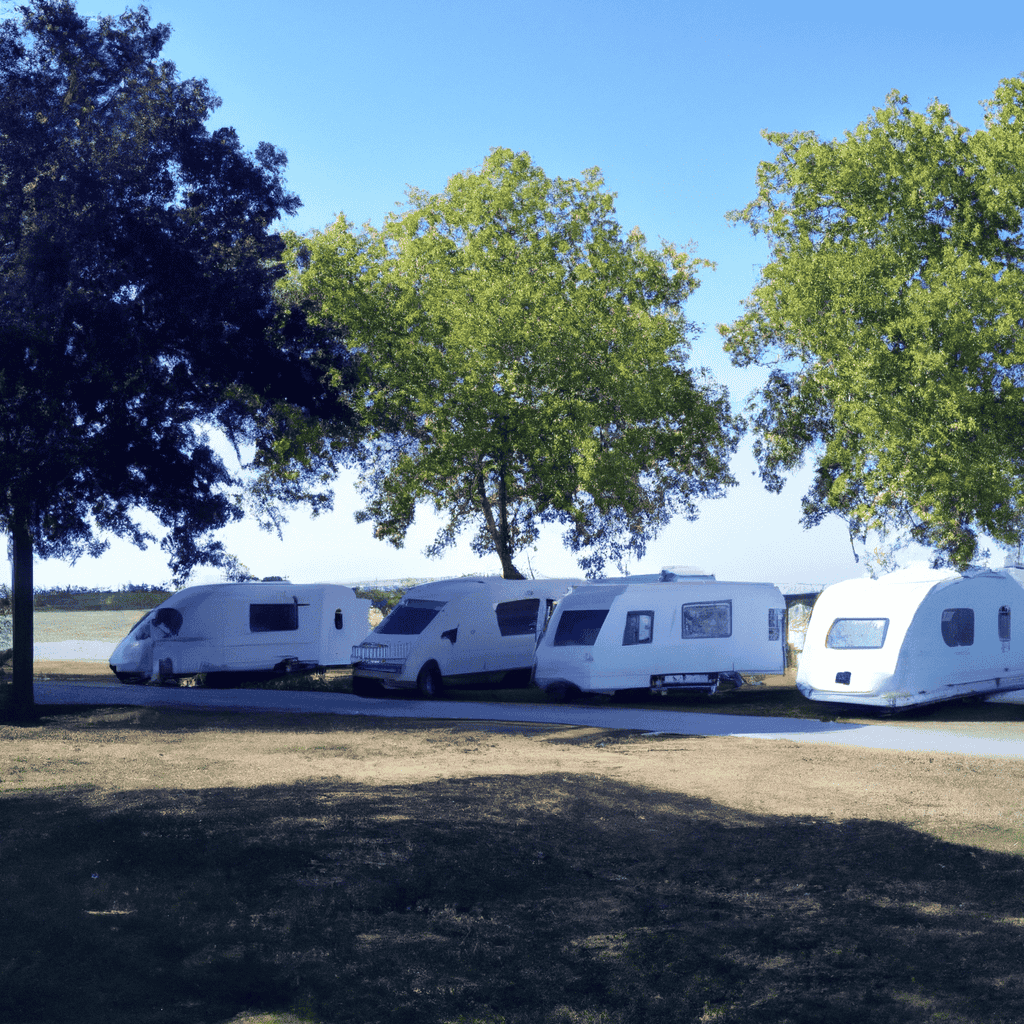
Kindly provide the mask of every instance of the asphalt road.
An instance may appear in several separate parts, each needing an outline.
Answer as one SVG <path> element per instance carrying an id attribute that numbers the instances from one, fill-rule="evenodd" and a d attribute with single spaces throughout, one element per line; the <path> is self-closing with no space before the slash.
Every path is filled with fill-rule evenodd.
<path id="1" fill-rule="evenodd" d="M 954 727 L 918 722 L 905 726 L 896 721 L 866 725 L 783 718 L 756 717 L 680 711 L 661 708 L 647 710 L 573 705 L 531 705 L 361 698 L 353 695 L 240 689 L 226 690 L 181 689 L 125 685 L 114 681 L 36 682 L 35 699 L 38 704 L 124 705 L 250 711 L 267 711 L 416 718 L 443 721 L 558 724 L 681 735 L 729 736 L 813 743 L 832 743 L 876 749 L 951 753 L 1024 759 L 1024 725 L 1016 723 L 962 723 Z"/>

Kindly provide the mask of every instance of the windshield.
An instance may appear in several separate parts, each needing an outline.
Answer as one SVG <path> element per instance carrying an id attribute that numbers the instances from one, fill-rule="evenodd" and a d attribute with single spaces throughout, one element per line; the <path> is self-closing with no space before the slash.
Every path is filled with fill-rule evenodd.
<path id="1" fill-rule="evenodd" d="M 567 610 L 561 612 L 552 646 L 593 646 L 608 613 L 607 609 Z"/>
<path id="2" fill-rule="evenodd" d="M 380 624 L 374 632 L 378 634 L 409 635 L 419 635 L 436 616 L 447 602 L 418 599 L 409 599 L 401 602 Z"/>

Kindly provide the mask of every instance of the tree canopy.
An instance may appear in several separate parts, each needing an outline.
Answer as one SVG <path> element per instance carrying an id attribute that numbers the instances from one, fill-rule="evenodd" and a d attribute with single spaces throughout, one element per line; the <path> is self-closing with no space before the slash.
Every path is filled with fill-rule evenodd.
<path id="1" fill-rule="evenodd" d="M 973 559 L 982 532 L 1007 545 L 1016 545 L 1024 528 L 1024 339 L 1024 80 L 1004 80 L 986 106 L 984 129 L 972 133 L 951 119 L 949 109 L 937 101 L 917 113 L 899 93 L 841 139 L 826 141 L 811 132 L 763 134 L 779 153 L 759 166 L 755 201 L 731 215 L 768 239 L 771 255 L 740 319 L 720 328 L 736 365 L 762 364 L 772 369 L 754 404 L 755 447 L 767 487 L 779 490 L 786 474 L 810 456 L 815 462 L 815 482 L 804 499 L 804 523 L 812 525 L 831 512 L 844 517 L 855 537 L 869 530 L 900 531 L 938 551 L 938 558 L 962 568 Z"/>
<path id="2" fill-rule="evenodd" d="M 525 154 L 495 148 L 478 171 L 455 174 L 439 195 L 410 188 L 405 209 L 357 233 L 343 216 L 326 231 L 289 239 L 293 272 L 286 286 L 319 309 L 323 324 L 344 323 L 364 368 L 360 414 L 367 432 L 359 453 L 365 507 L 357 518 L 374 523 L 376 535 L 401 547 L 419 504 L 430 504 L 446 521 L 427 553 L 441 554 L 467 525 L 474 527 L 473 550 L 498 555 L 505 577 L 521 576 L 513 558 L 534 542 L 544 522 L 564 525 L 566 543 L 589 573 L 598 574 L 607 560 L 642 555 L 647 541 L 676 514 L 696 517 L 696 498 L 718 496 L 733 481 L 727 467 L 739 433 L 725 393 L 706 372 L 688 367 L 690 325 L 681 311 L 707 263 L 665 242 L 654 251 L 637 228 L 624 235 L 596 168 L 575 179 L 550 178 Z"/>
<path id="3" fill-rule="evenodd" d="M 151 25 L 144 6 L 117 17 L 82 18 L 69 0 L 33 0 L 0 25 L 0 526 L 11 537 L 15 554 L 15 675 L 19 678 L 19 636 L 23 658 L 32 659 L 18 626 L 18 571 L 31 569 L 32 551 L 70 559 L 103 550 L 105 532 L 124 536 L 141 545 L 153 539 L 136 522 L 137 509 L 150 509 L 167 531 L 161 542 L 179 579 L 199 562 L 217 563 L 227 556 L 213 532 L 241 515 L 245 494 L 270 522 L 280 501 L 327 502 L 334 455 L 330 438 L 309 416 L 313 412 L 343 424 L 347 412 L 337 380 L 348 372 L 345 349 L 336 336 L 308 331 L 302 309 L 274 301 L 283 243 L 271 226 L 300 205 L 284 184 L 285 155 L 265 142 L 248 154 L 231 128 L 208 131 L 204 123 L 220 103 L 203 80 L 180 80 L 173 64 L 158 58 L 171 30 Z M 253 465 L 250 477 L 231 470 L 208 439 L 206 428 L 222 430 Z"/>

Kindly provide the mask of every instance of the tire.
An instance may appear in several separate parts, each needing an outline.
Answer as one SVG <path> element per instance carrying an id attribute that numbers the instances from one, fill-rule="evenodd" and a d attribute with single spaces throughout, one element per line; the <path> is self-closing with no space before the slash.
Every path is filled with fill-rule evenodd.
<path id="1" fill-rule="evenodd" d="M 546 694 L 551 701 L 558 703 L 573 703 L 579 701 L 582 697 L 582 692 L 578 687 L 571 683 L 564 681 L 559 681 L 548 685 L 545 689 Z"/>
<path id="2" fill-rule="evenodd" d="M 424 666 L 420 671 L 417 677 L 417 689 L 421 698 L 428 699 L 437 699 L 443 694 L 443 680 L 439 670 L 435 664 L 431 662 Z"/>
<path id="3" fill-rule="evenodd" d="M 354 675 L 352 681 L 352 691 L 354 695 L 366 698 L 378 698 L 383 696 L 383 689 L 380 684 L 376 680 Z"/>

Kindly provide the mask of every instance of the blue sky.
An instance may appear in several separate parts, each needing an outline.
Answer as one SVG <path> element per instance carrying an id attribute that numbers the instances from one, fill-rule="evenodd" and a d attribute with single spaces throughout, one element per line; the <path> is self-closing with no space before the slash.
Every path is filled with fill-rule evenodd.
<path id="1" fill-rule="evenodd" d="M 844 10 L 823 5 L 686 2 L 457 2 L 206 0 L 149 0 L 151 18 L 174 29 L 165 53 L 184 77 L 204 77 L 224 101 L 209 126 L 233 125 L 248 148 L 265 139 L 287 151 L 289 184 L 305 205 L 286 226 L 301 232 L 324 227 L 342 212 L 355 223 L 380 222 L 403 199 L 407 184 L 438 192 L 452 173 L 477 166 L 495 145 L 529 152 L 550 176 L 576 177 L 586 168 L 600 166 L 625 231 L 638 224 L 650 241 L 695 242 L 698 254 L 716 262 L 686 310 L 703 328 L 692 357 L 728 386 L 736 408 L 763 379 L 762 371 L 731 368 L 714 325 L 734 319 L 767 254 L 763 243 L 724 218 L 752 198 L 757 163 L 773 154 L 759 132 L 811 130 L 830 138 L 856 126 L 896 88 L 920 110 L 935 96 L 970 130 L 982 126 L 981 101 L 991 96 L 1000 79 L 1024 73 L 1024 4 L 998 1 L 978 8 L 945 2 L 861 3 Z M 629 570 L 648 573 L 668 564 L 698 564 L 721 578 L 826 583 L 862 574 L 839 521 L 804 532 L 797 522 L 807 475 L 800 475 L 777 497 L 760 487 L 747 441 L 733 464 L 739 483 L 724 500 L 703 503 L 698 522 L 674 522 Z M 258 575 L 286 575 L 296 581 L 388 579 L 499 571 L 496 559 L 477 559 L 465 543 L 437 561 L 421 555 L 434 530 L 424 508 L 402 551 L 375 542 L 368 526 L 355 524 L 354 474 L 339 480 L 335 512 L 316 521 L 292 513 L 282 541 L 247 525 L 224 532 L 225 545 Z M 104 558 L 69 564 L 38 561 L 36 585 L 108 586 L 166 580 L 170 575 L 159 547 L 142 552 L 117 541 Z M 575 565 L 554 529 L 517 563 L 542 575 L 576 575 Z M 82 13 L 119 13 L 123 8 L 79 0 Z"/>

